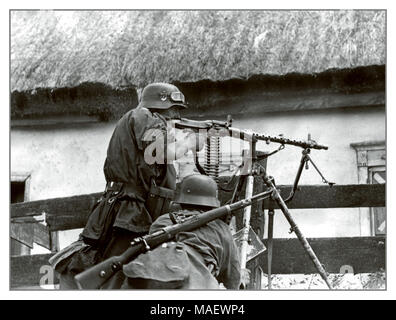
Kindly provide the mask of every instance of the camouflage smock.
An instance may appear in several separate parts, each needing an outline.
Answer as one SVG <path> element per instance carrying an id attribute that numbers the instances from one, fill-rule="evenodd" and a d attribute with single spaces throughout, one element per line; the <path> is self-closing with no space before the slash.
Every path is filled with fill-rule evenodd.
<path id="1" fill-rule="evenodd" d="M 239 254 L 228 225 L 218 218 L 204 226 L 189 232 L 182 232 L 177 235 L 174 240 L 138 256 L 135 260 L 124 266 L 123 273 L 128 279 L 124 283 L 123 288 L 134 288 L 134 279 L 146 279 L 145 284 L 147 288 L 166 288 L 195 289 L 219 289 L 219 283 L 223 283 L 227 289 L 239 289 L 240 281 L 240 265 Z M 150 234 L 155 232 L 169 225 L 173 224 L 168 214 L 159 217 L 150 228 Z M 207 268 L 211 264 L 214 268 L 212 272 Z"/>
<path id="2" fill-rule="evenodd" d="M 152 218 L 144 204 L 148 192 L 149 192 L 151 180 L 154 179 L 157 184 L 174 190 L 176 186 L 176 177 L 175 170 L 172 164 L 148 164 L 145 158 L 145 148 L 154 141 L 149 139 L 156 139 L 149 133 L 153 130 L 161 130 L 165 138 L 166 132 L 166 120 L 157 113 L 151 113 L 148 109 L 138 107 L 128 112 L 118 121 L 108 146 L 106 159 L 104 165 L 104 174 L 107 182 L 118 182 L 128 184 L 129 188 L 117 195 L 117 211 L 113 226 L 138 233 L 147 232 L 152 222 Z M 82 234 L 84 238 L 97 239 L 100 235 L 103 224 L 104 217 L 100 217 L 100 212 L 96 215 L 92 213 Z"/>

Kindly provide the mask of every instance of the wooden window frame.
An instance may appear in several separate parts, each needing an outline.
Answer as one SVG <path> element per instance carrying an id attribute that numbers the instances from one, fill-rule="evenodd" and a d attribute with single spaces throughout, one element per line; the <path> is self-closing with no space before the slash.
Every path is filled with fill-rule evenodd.
<path id="1" fill-rule="evenodd" d="M 23 255 L 30 255 L 31 251 L 33 247 L 33 238 L 29 239 L 25 238 L 23 242 L 19 235 L 14 238 L 12 236 L 12 226 L 10 223 L 10 254 Z M 15 182 L 20 182 L 25 184 L 24 191 L 24 197 L 23 201 L 30 201 L 30 184 L 31 176 L 30 172 L 12 172 L 10 176 L 10 183 Z M 23 235 L 26 231 L 26 230 L 21 231 Z M 25 228 L 22 225 L 17 228 Z M 20 234 L 17 230 L 15 234 Z"/>
<path id="2" fill-rule="evenodd" d="M 372 183 L 371 178 L 371 172 L 374 170 L 378 171 L 381 170 L 386 171 L 386 144 L 384 140 L 380 140 L 376 141 L 367 141 L 355 143 L 351 143 L 350 146 L 356 151 L 356 159 L 358 178 L 358 184 L 368 184 Z M 362 236 L 375 236 L 375 228 L 374 213 L 372 208 L 359 208 L 360 230 Z"/>
<path id="3" fill-rule="evenodd" d="M 373 182 L 373 177 L 374 173 L 379 172 L 385 172 L 386 174 L 386 167 L 384 166 L 377 166 L 373 167 L 369 167 L 368 169 L 369 173 L 369 183 L 372 184 Z M 374 208 L 370 208 L 371 222 L 371 232 L 373 236 L 384 235 L 382 234 L 377 234 L 376 227 L 376 219 L 374 211 Z M 386 226 L 385 228 L 385 236 L 386 234 Z"/>
<path id="4" fill-rule="evenodd" d="M 25 184 L 24 197 L 24 201 L 30 201 L 30 187 L 31 173 L 29 172 L 17 172 L 15 173 L 11 173 L 10 180 L 11 184 L 13 182 L 24 182 Z"/>

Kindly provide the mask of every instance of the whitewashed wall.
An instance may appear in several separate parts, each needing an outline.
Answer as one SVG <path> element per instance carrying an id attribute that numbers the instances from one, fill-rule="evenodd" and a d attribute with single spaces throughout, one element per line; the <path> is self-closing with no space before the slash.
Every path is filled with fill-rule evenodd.
<path id="1" fill-rule="evenodd" d="M 11 173 L 26 172 L 31 173 L 30 188 L 30 201 L 98 192 L 103 191 L 105 184 L 103 165 L 107 149 L 107 145 L 111 136 L 115 123 L 98 123 L 94 124 L 65 125 L 18 128 L 11 128 Z M 80 230 L 59 232 L 60 247 L 62 248 L 78 237 Z M 31 253 L 41 253 L 45 250 L 35 246 Z"/>
<path id="2" fill-rule="evenodd" d="M 104 123 L 15 128 L 11 128 L 11 173 L 30 172 L 30 200 L 35 200 L 98 192 L 102 191 L 104 187 L 103 165 L 109 140 L 116 122 Z M 351 184 L 358 183 L 356 156 L 354 149 L 350 148 L 350 143 L 385 139 L 385 114 L 382 108 L 363 109 L 355 108 L 347 111 L 337 110 L 302 112 L 284 112 L 280 114 L 247 115 L 234 117 L 234 126 L 272 135 L 284 134 L 286 138 L 305 139 L 309 132 L 317 142 L 330 146 L 328 151 L 312 151 L 312 157 L 327 179 L 338 184 Z M 365 225 L 358 209 L 332 209 L 328 210 L 293 210 L 293 215 L 305 235 L 311 237 L 352 236 L 369 235 L 370 226 Z M 268 162 L 268 172 L 275 177 L 278 184 L 292 184 L 300 159 L 301 149 L 287 145 L 286 149 L 270 158 Z M 274 237 L 290 237 L 287 224 L 280 211 L 276 213 Z M 312 168 L 302 173 L 301 184 L 321 184 L 321 179 Z M 60 244 L 62 248 L 75 239 L 80 231 L 67 231 L 60 234 Z M 223 152 L 237 152 L 241 149 L 239 142 L 224 141 Z M 273 150 L 278 145 L 261 143 L 257 146 L 259 150 Z"/>
<path id="3" fill-rule="evenodd" d="M 327 179 L 338 184 L 358 184 L 358 175 L 356 153 L 350 144 L 356 142 L 379 140 L 385 140 L 385 115 L 382 109 L 350 109 L 346 111 L 337 110 L 305 112 L 289 112 L 281 115 L 275 114 L 267 114 L 261 117 L 254 118 L 247 116 L 234 121 L 235 127 L 248 128 L 260 132 L 273 135 L 282 133 L 285 137 L 297 139 L 306 139 L 308 132 L 318 143 L 330 146 L 328 151 L 317 150 L 312 150 L 311 157 Z M 305 235 L 309 237 L 358 236 L 370 236 L 370 221 L 368 217 L 362 217 L 359 209 L 351 208 L 343 208 L 341 209 L 328 209 L 292 210 L 293 216 Z M 295 175 L 298 167 L 302 149 L 289 146 L 269 159 L 267 168 L 269 174 L 275 177 L 277 184 L 293 184 Z M 281 211 L 276 210 L 275 218 L 274 237 L 291 237 L 288 233 L 289 225 L 282 215 Z M 299 184 L 321 184 L 321 178 L 311 166 L 309 170 L 304 170 Z M 278 146 L 274 144 L 267 145 L 263 143 L 257 147 L 263 150 L 272 150 Z"/>

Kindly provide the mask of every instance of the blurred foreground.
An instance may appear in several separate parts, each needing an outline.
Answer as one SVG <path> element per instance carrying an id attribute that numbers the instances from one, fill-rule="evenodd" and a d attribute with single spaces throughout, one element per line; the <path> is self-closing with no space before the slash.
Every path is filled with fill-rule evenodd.
<path id="1" fill-rule="evenodd" d="M 385 272 L 378 272 L 376 273 L 370 273 L 354 274 L 350 273 L 342 274 L 330 274 L 329 278 L 334 289 L 347 290 L 386 290 L 386 279 Z M 295 274 L 291 275 L 272 275 L 272 289 L 293 290 L 319 290 L 323 289 L 327 290 L 327 286 L 318 274 Z M 262 289 L 268 289 L 268 279 L 265 274 L 262 279 Z"/>

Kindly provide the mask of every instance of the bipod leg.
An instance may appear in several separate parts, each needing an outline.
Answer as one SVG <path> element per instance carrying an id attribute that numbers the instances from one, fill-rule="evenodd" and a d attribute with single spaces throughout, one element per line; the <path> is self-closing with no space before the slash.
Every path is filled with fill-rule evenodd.
<path id="1" fill-rule="evenodd" d="M 282 211 L 285 217 L 289 223 L 291 227 L 291 231 L 294 232 L 302 245 L 305 251 L 308 255 L 315 266 L 318 272 L 327 285 L 329 289 L 333 289 L 328 278 L 325 270 L 307 240 L 298 227 L 290 213 L 290 212 L 271 179 L 265 174 L 264 181 L 267 186 L 273 190 L 272 195 L 272 199 L 277 202 L 278 206 Z"/>
<path id="2" fill-rule="evenodd" d="M 269 209 L 268 212 L 268 231 L 267 252 L 267 267 L 268 285 L 268 289 L 271 290 L 272 288 L 272 264 L 273 244 L 273 227 L 274 213 L 274 209 Z"/>

